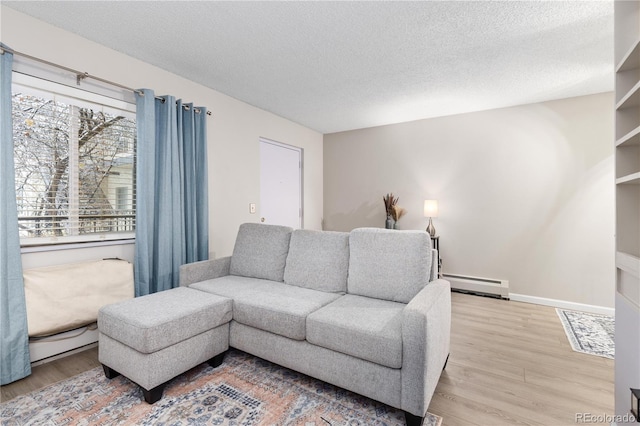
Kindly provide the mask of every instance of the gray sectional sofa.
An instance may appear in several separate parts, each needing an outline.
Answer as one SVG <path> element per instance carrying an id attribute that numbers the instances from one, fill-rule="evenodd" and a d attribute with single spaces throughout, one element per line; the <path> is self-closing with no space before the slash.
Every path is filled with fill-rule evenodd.
<path id="1" fill-rule="evenodd" d="M 447 281 L 436 278 L 434 256 L 429 235 L 422 231 L 406 231 L 360 228 L 349 233 L 292 229 L 287 227 L 259 224 L 242 224 L 239 230 L 232 256 L 213 260 L 183 265 L 180 272 L 180 285 L 233 300 L 232 318 L 229 324 L 229 346 L 246 352 L 403 410 L 408 424 L 421 424 L 449 354 L 451 308 L 450 287 Z"/>

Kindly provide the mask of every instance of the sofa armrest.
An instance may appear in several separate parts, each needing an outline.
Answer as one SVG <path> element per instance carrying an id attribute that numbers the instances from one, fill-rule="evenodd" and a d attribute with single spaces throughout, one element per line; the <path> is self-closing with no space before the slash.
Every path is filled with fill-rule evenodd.
<path id="1" fill-rule="evenodd" d="M 180 286 L 187 286 L 197 282 L 229 275 L 231 256 L 221 258 L 190 263 L 181 265 L 180 270 Z"/>
<path id="2" fill-rule="evenodd" d="M 451 306 L 450 282 L 442 279 L 436 279 L 424 287 L 410 302 L 404 309 L 402 321 L 402 332 L 403 344 L 401 408 L 410 413 L 421 417 L 425 415 L 448 356 L 450 348 Z"/>

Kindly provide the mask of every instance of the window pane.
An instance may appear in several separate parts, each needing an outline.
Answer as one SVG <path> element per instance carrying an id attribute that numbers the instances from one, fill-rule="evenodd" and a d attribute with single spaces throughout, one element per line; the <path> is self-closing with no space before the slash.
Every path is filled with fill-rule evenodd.
<path id="1" fill-rule="evenodd" d="M 83 235 L 95 235 L 95 239 L 101 239 L 101 234 L 117 232 L 132 232 L 135 227 L 135 122 L 127 115 L 119 115 L 111 109 L 107 113 L 96 103 L 95 108 L 81 107 L 57 101 L 55 95 L 36 95 L 18 91 L 14 87 L 13 102 L 13 116 L 16 182 L 20 236 L 24 239 L 52 238 Z"/>

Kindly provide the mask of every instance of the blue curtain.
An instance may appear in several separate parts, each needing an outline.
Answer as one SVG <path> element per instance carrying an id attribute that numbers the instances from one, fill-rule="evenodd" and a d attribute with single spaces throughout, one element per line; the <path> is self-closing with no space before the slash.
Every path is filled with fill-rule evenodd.
<path id="1" fill-rule="evenodd" d="M 4 385 L 23 378 L 31 374 L 30 358 L 28 344 L 28 332 L 22 268 L 18 229 L 14 166 L 11 94 L 11 78 L 13 55 L 7 50 L 0 57 L 0 226 L 0 375 L 0 384 Z"/>
<path id="2" fill-rule="evenodd" d="M 185 205 L 189 206 L 185 211 L 185 263 L 191 263 L 196 261 L 208 259 L 209 248 L 208 239 L 209 232 L 208 223 L 208 189 L 206 118 L 206 109 L 201 107 L 195 107 L 191 104 L 187 104 L 186 108 L 182 108 L 183 132 L 183 141 L 184 163 L 188 166 L 183 168 L 183 192 L 185 196 Z M 196 109 L 201 112 L 196 113 Z"/>
<path id="3" fill-rule="evenodd" d="M 201 107 L 195 108 L 190 104 L 184 105 L 171 96 L 156 98 L 152 90 L 145 89 L 137 93 L 137 169 L 135 281 L 136 297 L 179 286 L 179 268 L 182 264 L 208 259 L 208 200 L 206 134 L 206 110 Z"/>

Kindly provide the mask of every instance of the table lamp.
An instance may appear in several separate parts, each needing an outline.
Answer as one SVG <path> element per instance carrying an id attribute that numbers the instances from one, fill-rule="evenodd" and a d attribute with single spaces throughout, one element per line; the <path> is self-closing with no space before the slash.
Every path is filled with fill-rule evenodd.
<path id="1" fill-rule="evenodd" d="M 424 200 L 424 217 L 429 217 L 429 223 L 425 231 L 430 234 L 431 238 L 435 236 L 436 232 L 432 222 L 432 218 L 438 216 L 438 204 L 437 200 Z"/>

